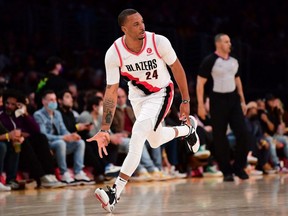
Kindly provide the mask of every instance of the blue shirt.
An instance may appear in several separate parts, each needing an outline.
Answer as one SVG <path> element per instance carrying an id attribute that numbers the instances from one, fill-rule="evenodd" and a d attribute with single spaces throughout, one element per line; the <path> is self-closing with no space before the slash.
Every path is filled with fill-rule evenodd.
<path id="1" fill-rule="evenodd" d="M 63 139 L 63 135 L 70 134 L 65 125 L 61 114 L 58 110 L 54 110 L 53 112 L 53 116 L 50 116 L 46 109 L 44 107 L 34 113 L 34 117 L 36 121 L 39 125 L 40 127 L 41 133 L 45 134 L 50 142 L 57 141 L 55 140 Z M 55 130 L 56 128 L 57 132 L 55 134 Z M 54 123 L 54 128 L 53 126 Z"/>

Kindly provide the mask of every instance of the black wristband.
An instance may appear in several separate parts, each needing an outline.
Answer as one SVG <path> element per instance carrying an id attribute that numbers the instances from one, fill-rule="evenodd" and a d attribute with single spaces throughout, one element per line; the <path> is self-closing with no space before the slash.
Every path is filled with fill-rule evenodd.
<path id="1" fill-rule="evenodd" d="M 190 100 L 182 100 L 182 103 L 186 104 L 190 102 Z"/>

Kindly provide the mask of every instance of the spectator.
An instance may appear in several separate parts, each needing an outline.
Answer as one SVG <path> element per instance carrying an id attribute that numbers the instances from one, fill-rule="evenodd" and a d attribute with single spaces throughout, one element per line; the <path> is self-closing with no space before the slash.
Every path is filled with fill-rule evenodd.
<path id="1" fill-rule="evenodd" d="M 261 99 L 258 99 L 256 103 L 257 103 L 258 111 L 258 115 L 262 130 L 263 130 L 264 135 L 265 139 L 269 144 L 270 148 L 269 147 L 270 155 L 270 162 L 274 170 L 275 169 L 280 169 L 280 162 L 279 158 L 277 154 L 276 144 L 277 144 L 275 139 L 273 137 L 273 132 L 274 126 L 273 122 L 269 119 L 269 117 L 268 113 L 266 109 L 265 101 Z"/>
<path id="2" fill-rule="evenodd" d="M 76 120 L 73 109 L 73 101 L 72 93 L 70 92 L 71 91 L 67 89 L 62 91 L 58 94 L 57 100 L 59 105 L 59 111 L 61 112 L 64 123 L 67 129 L 70 133 L 85 131 L 89 131 L 90 127 L 90 122 L 80 123 L 76 123 Z"/>
<path id="3" fill-rule="evenodd" d="M 256 171 L 261 171 L 267 174 L 275 173 L 275 169 L 274 171 L 269 165 L 267 166 L 269 162 L 269 158 L 270 154 L 269 155 L 270 144 L 265 138 L 259 119 L 258 114 L 258 110 L 257 103 L 253 101 L 252 101 L 247 104 L 246 122 L 249 133 L 249 138 L 250 150 L 252 151 L 252 155 L 258 158 L 257 159 Z M 274 144 L 273 142 L 272 145 Z"/>
<path id="4" fill-rule="evenodd" d="M 30 175 L 37 181 L 37 185 L 45 187 L 53 188 L 58 187 L 64 187 L 56 178 L 54 174 L 54 170 L 52 156 L 49 149 L 47 140 L 44 134 L 40 134 L 39 127 L 33 117 L 28 114 L 26 105 L 25 104 L 25 97 L 19 92 L 15 90 L 8 90 L 4 92 L 3 100 L 5 104 L 0 115 L 0 120 L 5 128 L 9 131 L 20 131 L 20 138 L 19 142 L 12 142 L 15 152 L 18 153 L 21 151 L 20 156 L 19 168 L 29 172 Z M 15 178 L 11 182 L 11 183 L 15 189 L 18 189 L 19 185 Z M 16 146 L 16 143 L 21 144 L 20 147 Z"/>
<path id="5" fill-rule="evenodd" d="M 16 175 L 18 168 L 19 157 L 19 153 L 15 152 L 12 145 L 10 141 L 14 142 L 15 141 L 21 142 L 20 141 L 20 137 L 15 135 L 17 135 L 14 130 L 8 132 L 1 122 L 0 123 L 0 191 L 10 191 L 11 187 L 9 185 L 5 186 L 4 183 L 3 170 L 4 172 L 4 165 L 5 163 L 6 171 L 6 182 L 11 184 L 11 180 L 16 180 Z"/>
<path id="6" fill-rule="evenodd" d="M 61 114 L 57 109 L 57 105 L 56 94 L 52 91 L 47 90 L 42 96 L 42 100 L 43 108 L 42 108 L 34 113 L 34 117 L 40 126 L 41 132 L 47 136 L 49 143 L 51 149 L 55 152 L 58 165 L 60 169 L 61 181 L 67 184 L 75 184 L 87 182 L 91 181 L 83 171 L 83 163 L 85 147 L 85 143 L 77 133 L 69 133 L 63 121 Z M 74 180 L 68 170 L 66 160 L 66 154 L 70 154 L 74 153 Z"/>
<path id="7" fill-rule="evenodd" d="M 33 117 L 28 114 L 27 109 L 25 103 L 25 97 L 19 92 L 15 90 L 8 90 L 4 92 L 3 100 L 5 105 L 1 109 L 0 120 L 4 128 L 8 131 L 19 131 L 19 140 L 13 141 L 9 145 L 13 145 L 15 153 L 19 153 L 21 150 L 20 157 L 19 168 L 27 167 L 25 170 L 29 171 L 30 175 L 37 181 L 37 186 L 50 187 L 62 187 L 63 185 L 59 182 L 57 180 L 53 174 L 52 157 L 48 148 L 45 148 L 48 146 L 48 142 L 45 143 L 45 136 L 40 134 L 39 127 L 33 118 Z M 18 183 L 15 178 L 10 181 L 13 189 L 19 189 L 20 185 Z M 34 146 L 41 146 L 36 153 L 32 147 L 32 143 L 34 143 Z M 44 170 L 42 164 L 48 165 L 45 166 L 46 170 Z M 41 159 L 43 163 L 41 163 L 37 156 Z M 8 183 L 9 185 L 9 178 Z M 49 165 L 50 169 L 48 167 Z"/>
<path id="8" fill-rule="evenodd" d="M 136 119 L 132 109 L 132 107 L 127 105 L 127 95 L 124 89 L 122 88 L 118 88 L 118 94 L 116 110 L 114 116 L 113 123 L 112 121 L 111 129 L 113 132 L 114 133 L 124 133 L 128 135 L 126 136 L 131 136 L 132 127 Z"/>
<path id="9" fill-rule="evenodd" d="M 42 95 L 45 91 L 49 90 L 53 90 L 56 94 L 60 92 L 61 90 L 68 89 L 68 82 L 59 75 L 63 72 L 63 67 L 64 61 L 60 58 L 55 56 L 51 56 L 53 57 L 48 58 L 46 62 L 48 72 L 39 82 L 37 86 L 35 98 L 35 101 L 37 105 L 38 110 L 42 107 L 42 100 L 41 102 Z"/>
<path id="10" fill-rule="evenodd" d="M 88 132 L 92 126 L 89 122 L 81 123 L 76 123 L 76 119 L 73 113 L 72 106 L 73 108 L 73 102 L 72 93 L 68 90 L 64 90 L 58 94 L 58 98 L 59 110 L 61 112 L 64 123 L 67 129 L 70 133 L 79 133 L 79 134 Z M 94 153 L 93 149 L 91 149 L 91 146 L 86 143 L 85 143 L 84 164 L 89 166 L 93 166 L 94 170 L 94 178 L 96 181 L 97 177 L 96 178 L 98 168 L 101 163 L 96 155 L 92 154 Z M 90 184 L 93 183 L 92 181 L 90 182 L 86 182 L 86 184 Z"/>
<path id="11" fill-rule="evenodd" d="M 276 141 L 276 143 L 275 148 L 276 148 L 282 144 L 283 148 L 283 154 L 286 161 L 288 158 L 288 137 L 280 133 L 278 129 L 281 127 L 282 120 L 282 115 L 281 111 L 275 102 L 276 102 L 276 98 L 275 96 L 271 94 L 267 94 L 265 98 L 265 103 L 268 118 L 266 119 L 264 114 L 261 115 L 261 119 L 265 122 L 266 120 L 266 125 L 267 133 L 273 137 Z M 282 172 L 288 172 L 288 171 L 287 167 L 276 164 L 277 168 Z"/>
<path id="12" fill-rule="evenodd" d="M 75 117 L 77 118 L 79 115 L 79 110 L 78 97 L 79 97 L 77 84 L 72 82 L 71 81 L 68 85 L 68 88 L 71 93 L 73 100 L 73 112 Z"/>
<path id="13" fill-rule="evenodd" d="M 97 89 L 88 89 L 90 90 L 86 90 L 79 92 L 78 97 L 78 109 L 80 113 L 86 110 L 87 110 L 87 103 L 89 98 L 93 97 L 93 96 L 102 98 L 102 101 L 104 96 L 103 92 Z"/>
<path id="14" fill-rule="evenodd" d="M 103 164 L 101 166 L 100 163 L 97 169 L 98 174 L 103 175 L 106 177 L 113 176 L 117 175 L 119 172 L 121 167 L 114 165 L 117 161 L 118 153 L 118 145 L 121 141 L 123 135 L 118 133 L 111 136 L 111 143 L 116 145 L 109 145 L 108 148 L 111 153 L 106 157 L 104 159 L 100 159 L 99 155 L 98 150 L 97 142 L 87 142 L 87 146 L 92 150 L 97 158 L 97 161 L 99 161 Z M 100 125 L 103 113 L 103 106 L 102 97 L 92 96 L 87 99 L 87 105 L 86 103 L 87 110 L 83 111 L 80 115 L 78 119 L 78 123 L 88 123 L 86 122 L 92 123 L 92 127 L 87 133 L 83 135 L 83 139 L 90 137 L 94 134 L 100 129 Z"/>

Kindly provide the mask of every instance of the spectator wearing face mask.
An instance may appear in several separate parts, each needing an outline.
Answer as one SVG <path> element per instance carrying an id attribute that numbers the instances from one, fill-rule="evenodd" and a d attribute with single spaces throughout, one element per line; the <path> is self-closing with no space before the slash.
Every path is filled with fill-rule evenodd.
<path id="1" fill-rule="evenodd" d="M 54 91 L 49 90 L 43 93 L 42 100 L 43 108 L 42 108 L 34 113 L 34 117 L 37 122 L 40 126 L 40 131 L 47 136 L 49 143 L 50 147 L 55 153 L 56 158 L 60 171 L 61 177 L 61 181 L 67 184 L 79 184 L 92 182 L 83 171 L 84 163 L 83 164 L 85 148 L 85 143 L 77 133 L 70 133 L 67 129 L 63 121 L 62 115 L 57 109 L 57 102 L 56 95 Z M 74 152 L 74 179 L 68 170 L 66 160 L 66 154 L 70 154 Z"/>

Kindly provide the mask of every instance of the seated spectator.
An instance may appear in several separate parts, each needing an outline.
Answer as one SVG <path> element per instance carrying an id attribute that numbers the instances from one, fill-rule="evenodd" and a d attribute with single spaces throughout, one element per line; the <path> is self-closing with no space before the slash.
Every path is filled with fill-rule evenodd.
<path id="1" fill-rule="evenodd" d="M 270 147 L 270 154 L 274 163 L 274 168 L 278 169 L 279 171 L 287 173 L 288 171 L 287 167 L 283 166 L 280 165 L 279 158 L 276 150 L 278 145 L 279 146 L 283 146 L 283 154 L 285 159 L 288 159 L 288 137 L 284 135 L 278 133 L 278 129 L 281 122 L 281 113 L 280 109 L 276 106 L 275 101 L 275 96 L 271 94 L 267 94 L 265 100 L 265 106 L 266 110 L 263 111 L 265 112 L 261 112 L 260 119 L 261 119 L 262 127 L 264 128 L 264 132 L 268 135 L 270 135 L 275 141 L 276 139 L 276 145 Z"/>
<path id="2" fill-rule="evenodd" d="M 21 138 L 19 136 L 15 136 L 17 135 L 14 130 L 9 132 L 6 129 L 2 124 L 0 121 L 0 191 L 10 191 L 11 189 L 10 185 L 4 186 L 5 183 L 3 175 L 4 168 L 4 164 L 5 164 L 6 170 L 6 182 L 11 182 L 11 180 L 15 180 L 16 178 L 16 174 L 18 169 L 19 153 L 15 152 L 13 147 L 10 141 L 15 142 L 15 141 L 20 142 L 21 142 Z"/>
<path id="3" fill-rule="evenodd" d="M 256 172 L 260 171 L 263 173 L 268 174 L 275 173 L 275 170 L 274 170 L 266 166 L 269 162 L 269 151 L 270 145 L 268 141 L 266 141 L 261 125 L 259 120 L 257 103 L 253 101 L 252 101 L 247 104 L 247 111 L 245 117 L 245 119 L 249 135 L 250 150 L 252 151 L 252 155 L 255 156 L 258 160 L 257 159 Z"/>
<path id="4" fill-rule="evenodd" d="M 14 131 L 15 134 L 17 130 L 21 139 L 21 140 L 12 143 L 15 152 L 18 153 L 20 152 L 20 156 L 19 169 L 24 171 L 28 171 L 31 177 L 33 177 L 37 181 L 37 185 L 40 186 L 52 188 L 59 187 L 63 187 L 63 184 L 58 181 L 55 176 L 53 166 L 52 156 L 48 147 L 48 142 L 44 134 L 40 134 L 40 130 L 38 125 L 32 116 L 28 114 L 26 105 L 25 104 L 25 97 L 19 92 L 15 90 L 8 90 L 4 92 L 3 102 L 4 100 L 4 106 L 0 108 L 1 110 L 0 116 L 0 120 L 4 128 L 8 131 Z M 17 183 L 16 179 L 13 179 L 10 181 L 14 188 L 12 189 L 18 189 L 19 184 Z M 31 147 L 35 145 L 35 148 Z M 9 177 L 8 179 L 8 185 L 9 183 Z"/>
<path id="5" fill-rule="evenodd" d="M 50 147 L 55 153 L 57 162 L 60 169 L 61 181 L 67 184 L 75 184 L 87 182 L 91 181 L 83 170 L 84 165 L 83 164 L 85 147 L 85 143 L 77 133 L 69 133 L 63 121 L 61 113 L 57 110 L 57 102 L 56 95 L 53 91 L 49 91 L 49 90 L 43 93 L 42 100 L 43 108 L 42 108 L 34 113 L 34 117 L 36 121 L 40 126 L 41 132 L 47 136 L 49 143 Z M 66 158 L 66 154 L 70 154 L 74 152 L 74 180 L 69 172 L 67 167 Z"/>
<path id="6" fill-rule="evenodd" d="M 68 90 L 64 90 L 58 94 L 58 98 L 59 110 L 61 112 L 64 123 L 67 129 L 70 133 L 79 133 L 81 134 L 86 133 L 90 130 L 92 126 L 90 122 L 80 123 L 76 123 L 76 119 L 73 113 L 72 106 L 73 108 L 73 98 L 71 92 Z M 94 155 L 95 153 L 91 147 L 90 143 L 85 143 L 85 147 L 84 162 L 85 166 L 91 166 L 94 168 L 93 172 L 94 176 L 94 180 L 98 181 L 101 180 L 97 172 L 98 169 L 101 169 L 101 162 L 97 152 L 97 155 Z"/>
<path id="7" fill-rule="evenodd" d="M 87 105 L 88 99 L 95 96 L 96 97 L 100 97 L 103 101 L 104 94 L 101 90 L 95 89 L 90 89 L 86 90 L 83 90 L 79 92 L 77 100 L 78 108 L 77 112 L 81 113 L 86 110 L 87 110 Z"/>
<path id="8" fill-rule="evenodd" d="M 10 140 L 15 139 L 13 135 L 14 131 L 13 131 L 9 134 L 6 129 L 2 124 L 0 121 L 0 191 L 10 191 L 12 187 L 4 185 L 6 182 L 4 179 L 3 174 L 4 168 L 4 164 L 6 164 L 6 167 L 10 167 L 11 168 L 6 170 L 6 180 L 9 181 L 14 178 L 15 179 L 18 165 L 19 158 L 19 154 L 14 151 L 13 150 L 12 145 L 9 144 Z M 4 106 L 3 105 L 3 91 L 1 88 L 0 93 L 0 107 Z M 16 170 L 16 172 L 12 172 L 14 171 L 12 170 Z M 14 173 L 14 177 L 13 174 L 13 173 Z"/>
<path id="9" fill-rule="evenodd" d="M 86 142 L 86 146 L 91 150 L 89 158 L 95 157 L 94 160 L 101 162 L 97 166 L 97 175 L 102 175 L 106 177 L 113 176 L 117 176 L 121 168 L 121 167 L 115 165 L 117 161 L 118 155 L 118 144 L 120 143 L 123 136 L 122 134 L 112 134 L 111 137 L 111 143 L 115 145 L 109 145 L 107 146 L 109 154 L 102 159 L 99 157 L 97 142 Z M 95 135 L 100 129 L 100 124 L 102 120 L 103 110 L 103 106 L 102 97 L 92 96 L 87 99 L 87 105 L 86 103 L 87 110 L 83 111 L 80 115 L 77 120 L 78 123 L 82 123 L 86 124 L 87 122 L 92 123 L 90 130 L 85 133 L 81 133 L 84 140 Z"/>

